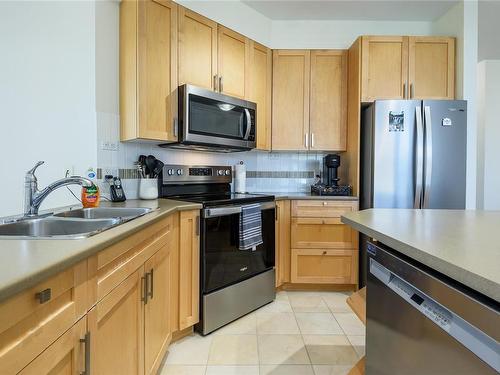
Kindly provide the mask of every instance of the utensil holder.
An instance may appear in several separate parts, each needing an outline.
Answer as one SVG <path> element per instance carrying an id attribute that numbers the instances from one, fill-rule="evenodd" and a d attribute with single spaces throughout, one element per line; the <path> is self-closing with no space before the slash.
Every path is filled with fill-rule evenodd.
<path id="1" fill-rule="evenodd" d="M 145 200 L 150 200 L 157 199 L 158 197 L 158 181 L 155 177 L 154 179 L 148 178 L 143 178 L 139 180 L 139 198 Z"/>

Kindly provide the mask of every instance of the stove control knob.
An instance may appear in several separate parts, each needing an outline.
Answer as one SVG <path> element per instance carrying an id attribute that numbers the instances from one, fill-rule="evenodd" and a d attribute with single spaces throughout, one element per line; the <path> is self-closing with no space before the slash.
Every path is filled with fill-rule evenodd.
<path id="1" fill-rule="evenodd" d="M 222 170 L 218 170 L 217 172 L 218 176 L 223 176 L 224 175 L 224 171 Z"/>
<path id="2" fill-rule="evenodd" d="M 226 170 L 225 173 L 226 176 L 228 176 L 232 173 L 231 172 L 230 170 Z"/>
<path id="3" fill-rule="evenodd" d="M 183 176 L 183 170 L 181 169 L 177 169 L 177 175 L 181 176 L 182 174 Z"/>
<path id="4" fill-rule="evenodd" d="M 172 176 L 174 174 L 174 170 L 173 169 L 169 169 L 167 173 L 168 173 L 168 175 Z"/>

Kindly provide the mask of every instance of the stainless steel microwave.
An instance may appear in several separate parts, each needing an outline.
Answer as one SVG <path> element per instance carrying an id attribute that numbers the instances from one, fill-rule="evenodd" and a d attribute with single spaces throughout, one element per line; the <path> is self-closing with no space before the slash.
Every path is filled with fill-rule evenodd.
<path id="1" fill-rule="evenodd" d="M 246 151 L 255 148 L 256 144 L 256 103 L 225 95 L 209 90 L 186 84 L 178 87 L 179 103 L 178 142 L 160 145 L 164 147 L 183 148 L 224 152 Z"/>

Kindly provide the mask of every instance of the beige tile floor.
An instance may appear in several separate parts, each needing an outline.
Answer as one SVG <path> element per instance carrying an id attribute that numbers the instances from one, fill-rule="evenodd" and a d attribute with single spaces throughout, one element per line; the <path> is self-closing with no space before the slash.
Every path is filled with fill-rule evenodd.
<path id="1" fill-rule="evenodd" d="M 275 301 L 205 337 L 195 334 L 186 337 L 171 345 L 167 358 L 160 374 L 165 375 L 345 375 L 365 352 L 365 328 L 346 303 L 347 293 L 323 292 L 279 292 Z"/>

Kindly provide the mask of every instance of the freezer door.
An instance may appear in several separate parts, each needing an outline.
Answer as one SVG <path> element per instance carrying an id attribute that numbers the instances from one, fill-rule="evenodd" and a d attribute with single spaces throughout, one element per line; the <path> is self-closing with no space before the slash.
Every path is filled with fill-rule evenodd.
<path id="1" fill-rule="evenodd" d="M 456 101 L 430 100 L 423 102 L 425 135 L 424 162 L 424 183 L 423 208 L 452 209 L 464 209 L 466 192 L 466 163 L 467 101 Z"/>
<path id="2" fill-rule="evenodd" d="M 418 163 L 417 115 L 418 109 L 421 105 L 421 101 L 395 100 L 375 101 L 374 107 L 373 136 L 372 170 L 373 175 L 372 186 L 373 195 L 372 200 L 374 208 L 415 208 L 415 193 L 418 189 L 418 183 L 420 179 L 416 172 Z"/>

